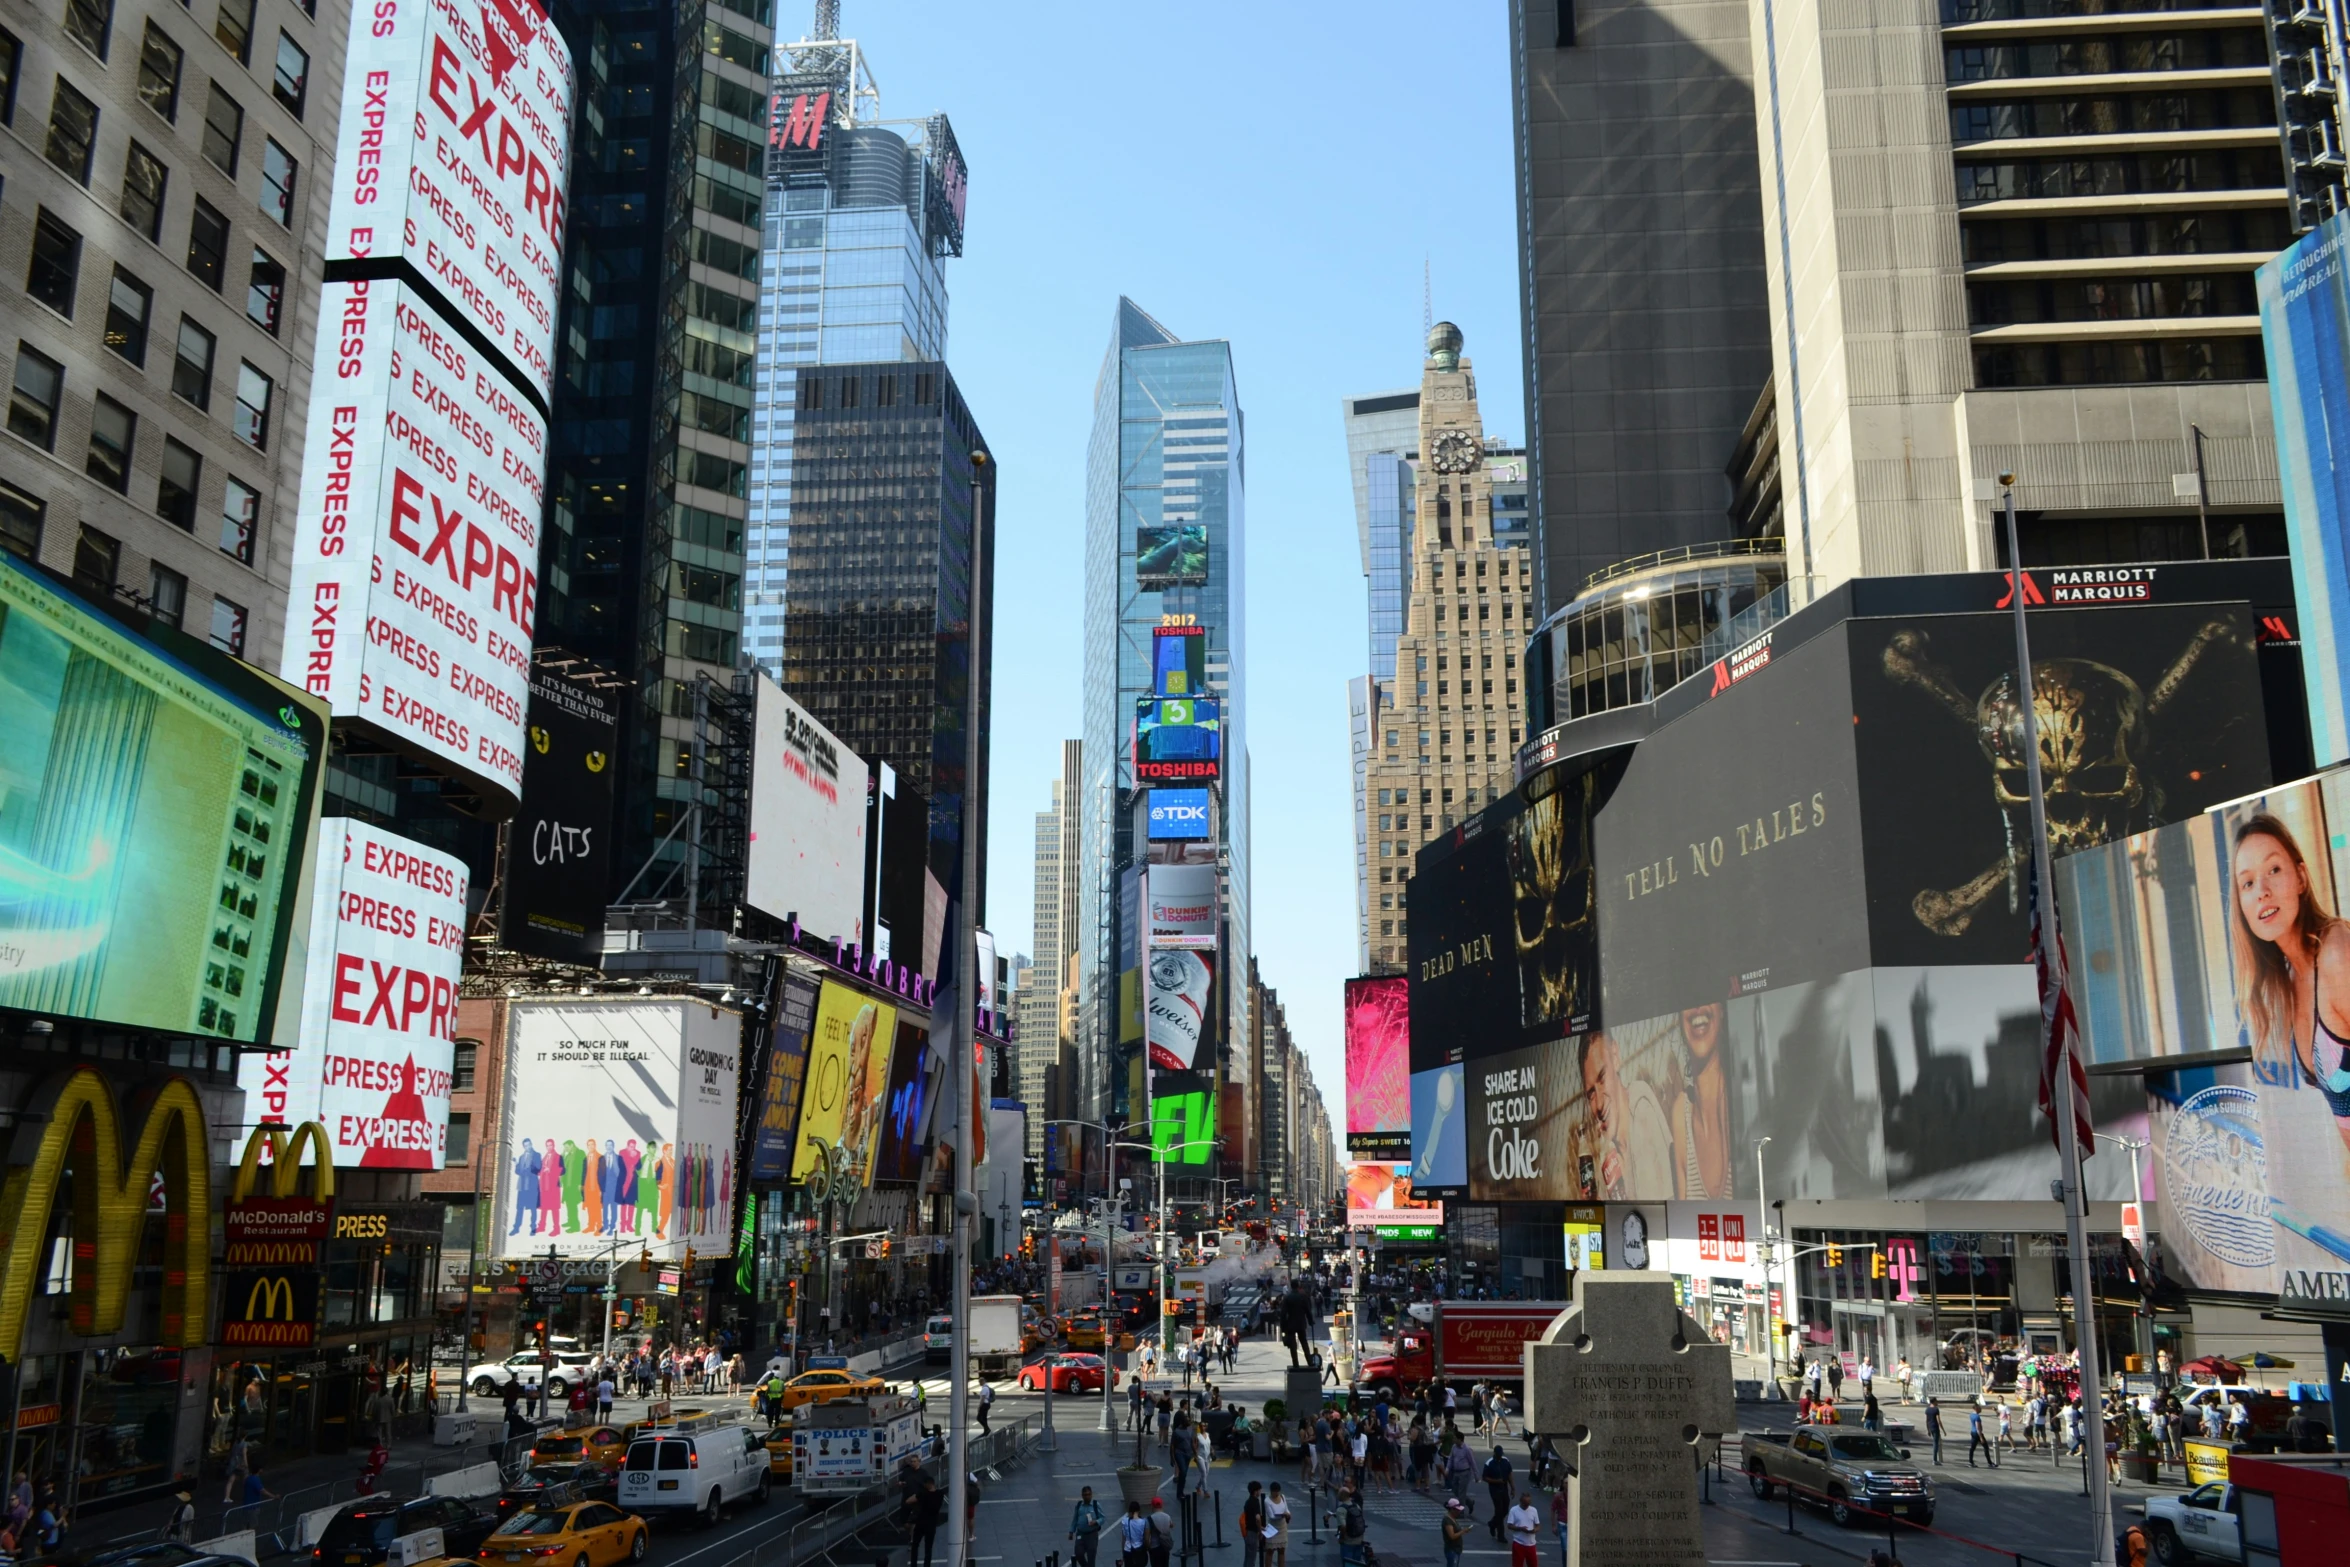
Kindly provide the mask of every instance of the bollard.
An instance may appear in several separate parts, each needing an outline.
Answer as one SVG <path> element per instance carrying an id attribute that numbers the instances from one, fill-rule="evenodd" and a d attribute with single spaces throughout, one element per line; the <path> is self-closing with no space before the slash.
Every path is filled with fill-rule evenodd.
<path id="1" fill-rule="evenodd" d="M 1791 1536 L 1797 1535 L 1798 1531 L 1795 1524 L 1795 1495 L 1793 1486 L 1786 1486 L 1787 1507 L 1787 1518 L 1786 1533 Z"/>
<path id="2" fill-rule="evenodd" d="M 1318 1527 L 1319 1519 L 1318 1488 L 1310 1483 L 1307 1488 L 1309 1508 L 1310 1544 L 1319 1544 Z"/>
<path id="3" fill-rule="evenodd" d="M 1219 1489 L 1212 1493 L 1214 1497 L 1214 1511 L 1217 1530 L 1217 1534 L 1214 1544 L 1214 1548 L 1227 1548 L 1228 1542 L 1224 1539 L 1221 1506 L 1221 1493 Z"/>

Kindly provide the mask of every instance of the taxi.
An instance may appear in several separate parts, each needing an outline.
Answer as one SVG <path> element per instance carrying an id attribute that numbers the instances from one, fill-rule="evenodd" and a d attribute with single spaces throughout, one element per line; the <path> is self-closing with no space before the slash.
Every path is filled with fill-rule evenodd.
<path id="1" fill-rule="evenodd" d="M 806 1404 L 829 1402 L 836 1399 L 879 1396 L 886 1389 L 882 1379 L 845 1370 L 819 1369 L 804 1372 L 783 1384 L 782 1406 L 787 1412 Z"/>
<path id="2" fill-rule="evenodd" d="M 544 1563 L 552 1567 L 609 1567 L 622 1562 L 643 1562 L 648 1550 L 649 1524 L 606 1501 L 587 1501 L 528 1510 L 511 1516 L 477 1549 L 477 1561 L 502 1567 Z"/>
<path id="3" fill-rule="evenodd" d="M 775 1482 L 789 1484 L 793 1474 L 793 1431 L 788 1425 L 772 1430 L 764 1440 L 769 1459 L 769 1471 Z"/>
<path id="4" fill-rule="evenodd" d="M 1065 1332 L 1066 1344 L 1073 1350 L 1101 1350 L 1104 1340 L 1104 1326 L 1099 1314 L 1089 1312 L 1069 1318 Z"/>
<path id="5" fill-rule="evenodd" d="M 610 1471 L 617 1471 L 625 1456 L 628 1440 L 619 1427 L 611 1425 L 593 1425 L 543 1433 L 534 1441 L 530 1456 L 531 1466 L 589 1463 Z"/>
<path id="6" fill-rule="evenodd" d="M 626 1445 L 638 1437 L 654 1431 L 690 1433 L 730 1412 L 722 1410 L 689 1407 L 675 1410 L 661 1420 L 645 1419 L 629 1423 L 622 1427 L 620 1437 L 624 1459 Z"/>

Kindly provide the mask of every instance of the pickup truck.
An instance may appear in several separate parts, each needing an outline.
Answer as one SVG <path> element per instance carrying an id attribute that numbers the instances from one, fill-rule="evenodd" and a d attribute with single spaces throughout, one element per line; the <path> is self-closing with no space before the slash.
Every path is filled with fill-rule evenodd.
<path id="1" fill-rule="evenodd" d="M 1569 1302 L 1475 1302 L 1446 1300 L 1435 1303 L 1427 1326 L 1422 1327 L 1414 1308 L 1386 1351 L 1365 1353 L 1359 1380 L 1375 1391 L 1389 1391 L 1400 1397 L 1415 1384 L 1440 1380 L 1501 1382 L 1515 1385 L 1523 1380 L 1523 1345 L 1538 1340 L 1560 1313 L 1569 1309 Z"/>
<path id="2" fill-rule="evenodd" d="M 1742 1443 L 1742 1463 L 1756 1499 L 1769 1501 L 1782 1486 L 1791 1489 L 1798 1499 L 1824 1506 L 1840 1527 L 1886 1514 L 1921 1527 L 1932 1522 L 1937 1497 L 1930 1477 L 1907 1462 L 1909 1454 L 1880 1433 L 1850 1427 L 1801 1425 L 1788 1432 L 1746 1433 Z"/>
<path id="3" fill-rule="evenodd" d="M 2205 1410 L 2217 1405 L 2222 1422 L 2220 1440 L 2234 1443 L 2237 1439 L 2232 1419 L 2234 1408 L 2243 1407 L 2248 1419 L 2242 1442 L 2249 1451 L 2272 1452 L 2288 1446 L 2284 1429 L 2294 1410 L 2290 1401 L 2262 1390 L 2243 1386 L 2200 1383 L 2180 1394 L 2188 1440 L 2212 1440 L 2206 1435 Z"/>
<path id="4" fill-rule="evenodd" d="M 2213 1481 L 2182 1496 L 2163 1496 L 2150 1499 L 2146 1506 L 2146 1529 L 2153 1556 L 2165 1567 L 2179 1567 L 2199 1557 L 2233 1564 L 2244 1562 L 2239 1495 L 2229 1483 Z"/>

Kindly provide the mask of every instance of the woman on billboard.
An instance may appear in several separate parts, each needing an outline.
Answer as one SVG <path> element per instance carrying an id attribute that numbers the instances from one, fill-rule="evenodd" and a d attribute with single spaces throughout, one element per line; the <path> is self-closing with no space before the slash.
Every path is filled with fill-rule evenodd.
<path id="1" fill-rule="evenodd" d="M 2276 1226 L 2338 1258 L 2350 1258 L 2350 1020 L 2350 923 L 2333 915 L 2292 830 L 2276 815 L 2263 810 L 2243 820 L 2232 835 L 2233 953 L 2238 1005 L 2250 1038 Z M 2291 1264 L 2294 1247 L 2280 1234 L 2279 1261 Z"/>

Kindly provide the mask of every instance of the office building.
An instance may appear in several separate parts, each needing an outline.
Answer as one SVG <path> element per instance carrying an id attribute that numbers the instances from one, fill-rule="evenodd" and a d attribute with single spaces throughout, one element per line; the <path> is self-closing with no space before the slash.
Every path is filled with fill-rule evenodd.
<path id="1" fill-rule="evenodd" d="M 1182 340 L 1128 299 L 1120 298 L 1096 388 L 1087 466 L 1083 678 L 1084 778 L 1080 942 L 1086 968 L 1078 1101 L 1084 1116 L 1143 1116 L 1130 1086 L 1141 1077 L 1139 1010 L 1118 1005 L 1122 964 L 1120 892 L 1125 872 L 1145 856 L 1133 828 L 1136 783 L 1132 750 L 1137 700 L 1154 692 L 1154 631 L 1167 621 L 1200 628 L 1207 692 L 1221 703 L 1220 805 L 1214 846 L 1221 905 L 1218 1048 L 1247 1038 L 1249 923 L 1249 787 L 1244 633 L 1245 435 L 1230 345 L 1224 340 Z M 1154 553 L 1194 540 L 1172 572 L 1142 571 L 1138 532 Z"/>
<path id="2" fill-rule="evenodd" d="M 1856 575 L 1986 568 L 2002 559 L 1999 475 L 2013 472 L 2025 561 L 2064 564 L 2282 552 L 2276 463 L 2252 272 L 2292 234 L 2267 36 L 2256 13 L 2125 5 L 2060 16 L 2019 0 L 1972 0 L 1845 14 L 1806 0 L 1754 0 L 1753 29 L 1776 37 L 1774 62 L 1757 81 L 1779 493 L 1789 573 L 1819 590 Z"/>
<path id="3" fill-rule="evenodd" d="M 1593 574 L 1632 556 L 1722 537 L 1730 496 L 1721 469 L 1772 365 L 1765 319 L 1754 84 L 1762 47 L 1751 49 L 1744 0 L 1513 0 L 1512 53 L 1529 477 L 1541 613 L 1573 599 Z"/>
<path id="4" fill-rule="evenodd" d="M 991 615 L 995 474 L 983 437 L 944 363 L 889 361 L 877 364 L 802 368 L 794 389 L 796 425 L 812 439 L 796 463 L 794 515 L 800 558 L 791 579 L 779 684 L 869 764 L 885 764 L 930 803 L 928 870 L 950 891 L 959 884 L 963 832 L 977 832 L 981 884 L 972 894 L 978 918 L 984 919 L 989 701 L 986 663 L 978 669 L 980 722 L 976 742 L 967 729 L 966 699 L 972 629 Z M 973 603 L 975 544 L 987 586 Z"/>
<path id="5" fill-rule="evenodd" d="M 1506 536 L 1495 525 L 1492 464 L 1487 457 L 1473 371 L 1457 326 L 1440 321 L 1428 336 L 1415 463 L 1421 475 L 1419 517 L 1411 548 L 1408 610 L 1391 675 L 1370 688 L 1362 810 L 1366 848 L 1360 861 L 1366 972 L 1400 972 L 1404 963 L 1409 875 L 1418 848 L 1508 792 L 1515 783 L 1515 753 L 1522 736 L 1518 658 L 1532 624 L 1534 561 L 1519 529 Z"/>
<path id="6" fill-rule="evenodd" d="M 1063 986 L 1069 957 L 1077 951 L 1080 860 L 1078 849 L 1083 772 L 1081 740 L 1063 740 L 1061 774 L 1051 782 L 1051 807 L 1036 814 L 1032 927 L 1035 958 L 1019 993 L 1017 1095 L 1029 1107 L 1028 1132 L 1030 1158 L 1042 1160 L 1048 1074 L 1058 1059 Z"/>
<path id="7" fill-rule="evenodd" d="M 0 271 L 19 292 L 3 345 L 13 365 L 5 441 L 0 443 L 0 546 L 66 575 L 92 597 L 128 600 L 162 621 L 266 668 L 277 667 L 300 476 L 346 36 L 340 11 L 321 22 L 292 0 L 229 0 L 197 17 L 181 6 L 85 0 L 42 6 L 0 2 L 0 119 L 17 137 L 0 208 Z"/>

